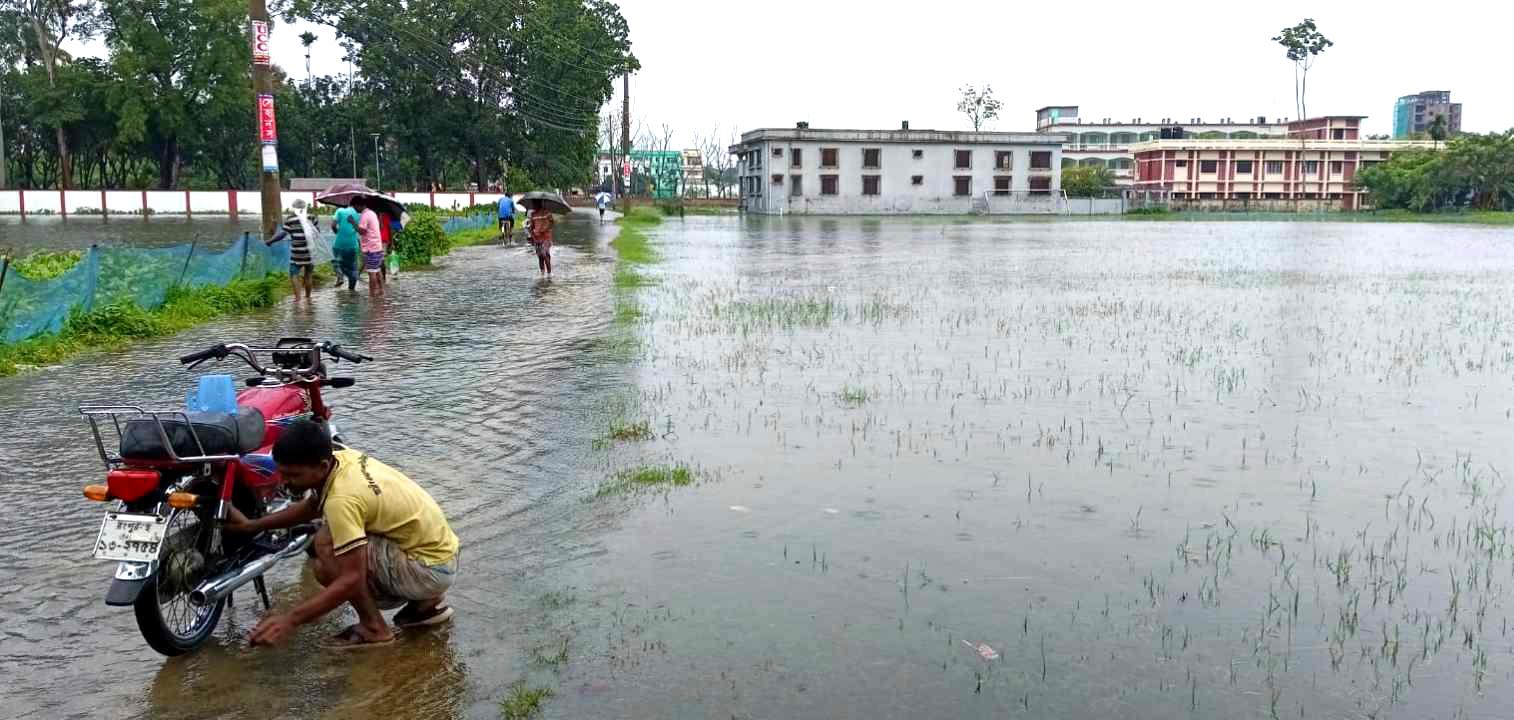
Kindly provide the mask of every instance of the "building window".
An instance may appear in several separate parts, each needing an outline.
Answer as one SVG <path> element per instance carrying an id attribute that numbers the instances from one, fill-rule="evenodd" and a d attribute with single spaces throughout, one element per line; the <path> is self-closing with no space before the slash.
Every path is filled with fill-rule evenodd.
<path id="1" fill-rule="evenodd" d="M 796 168 L 802 168 L 802 149 L 798 148 L 790 148 L 791 167 Z"/>
<path id="2" fill-rule="evenodd" d="M 1251 199 L 1251 193 L 1247 192 L 1237 192 L 1232 196 L 1236 199 L 1247 200 Z"/>
<path id="3" fill-rule="evenodd" d="M 772 149 L 772 156 L 775 158 L 781 158 L 783 155 L 783 149 L 776 147 Z"/>
<path id="4" fill-rule="evenodd" d="M 825 196 L 833 196 L 838 195 L 839 181 L 839 176 L 835 175 L 820 175 L 820 195 Z"/>
<path id="5" fill-rule="evenodd" d="M 822 148 L 820 151 L 820 166 L 826 168 L 833 168 L 838 167 L 838 162 L 839 150 L 836 148 Z"/>
<path id="6" fill-rule="evenodd" d="M 994 194 L 1001 196 L 1009 195 L 1011 190 L 1012 176 L 1001 176 L 994 177 Z"/>
<path id="7" fill-rule="evenodd" d="M 1282 174 L 1284 165 L 1283 161 L 1267 160 L 1264 165 L 1265 174 L 1272 175 Z"/>
<path id="8" fill-rule="evenodd" d="M 1038 176 L 1029 178 L 1030 195 L 1046 195 L 1050 193 L 1051 187 L 1051 178 L 1048 176 Z"/>
<path id="9" fill-rule="evenodd" d="M 911 184 L 914 186 L 922 186 L 924 179 L 922 175 L 915 175 L 911 177 Z"/>
<path id="10" fill-rule="evenodd" d="M 877 169 L 881 167 L 881 149 L 877 148 L 864 148 L 862 151 L 862 167 L 868 169 Z"/>
<path id="11" fill-rule="evenodd" d="M 1175 167 L 1180 168 L 1187 168 L 1187 160 L 1180 159 L 1175 161 Z"/>
<path id="12" fill-rule="evenodd" d="M 1200 174 L 1215 174 L 1217 171 L 1217 160 L 1200 160 Z"/>
<path id="13" fill-rule="evenodd" d="M 1237 160 L 1235 163 L 1235 170 L 1236 174 L 1250 175 L 1253 171 L 1253 161 L 1247 160 Z"/>
<path id="14" fill-rule="evenodd" d="M 1330 172 L 1335 175 L 1343 174 L 1344 165 L 1343 161 L 1331 161 L 1330 166 Z"/>
<path id="15" fill-rule="evenodd" d="M 881 194 L 881 176 L 875 175 L 864 175 L 862 178 L 862 194 L 865 196 L 876 196 Z"/>
<path id="16" fill-rule="evenodd" d="M 781 174 L 772 174 L 771 177 L 771 184 L 777 186 L 782 185 L 784 176 Z"/>
<path id="17" fill-rule="evenodd" d="M 1052 164 L 1052 152 L 1048 151 L 1033 151 L 1030 155 L 1030 168 L 1033 170 L 1047 170 L 1051 168 Z"/>
<path id="18" fill-rule="evenodd" d="M 1341 129 L 1333 129 L 1332 132 L 1332 139 L 1339 140 L 1345 139 L 1345 130 Z"/>
<path id="19" fill-rule="evenodd" d="M 994 160 L 994 166 L 996 170 L 1007 171 L 1012 169 L 1013 159 L 1013 154 L 1009 151 L 995 151 Z"/>
<path id="20" fill-rule="evenodd" d="M 1317 175 L 1319 171 L 1319 161 L 1310 160 L 1305 162 L 1304 175 Z"/>
<path id="21" fill-rule="evenodd" d="M 973 166 L 971 164 L 972 152 L 969 150 L 956 150 L 954 154 L 955 162 L 954 167 L 957 169 L 969 169 Z"/>
<path id="22" fill-rule="evenodd" d="M 790 197 L 801 197 L 803 193 L 802 190 L 802 176 L 798 175 L 790 175 Z"/>
<path id="23" fill-rule="evenodd" d="M 912 159 L 923 159 L 923 149 L 913 149 L 912 152 Z"/>
<path id="24" fill-rule="evenodd" d="M 971 193 L 971 186 L 972 178 L 969 176 L 954 176 L 954 196 L 969 196 Z"/>

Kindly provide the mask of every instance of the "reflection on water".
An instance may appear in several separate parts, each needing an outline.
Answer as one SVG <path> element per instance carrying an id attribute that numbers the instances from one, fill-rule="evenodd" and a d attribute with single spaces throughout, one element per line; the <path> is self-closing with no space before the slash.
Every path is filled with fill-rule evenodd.
<path id="1" fill-rule="evenodd" d="M 1 610 L 0 667 L 24 717 L 494 717 L 513 680 L 554 689 L 546 717 L 1499 717 L 1514 695 L 1507 637 L 1509 423 L 1514 245 L 1508 231 L 1401 225 L 1141 223 L 985 223 L 833 218 L 690 218 L 652 231 L 663 262 L 645 270 L 658 282 L 639 290 L 638 348 L 630 362 L 599 350 L 611 332 L 613 258 L 594 224 L 569 223 L 555 279 L 541 281 L 525 247 L 459 250 L 439 271 L 405 273 L 385 301 L 324 289 L 312 309 L 285 306 L 0 384 L 1 435 L 0 481 L 19 509 L 0 531 Z M 351 441 L 407 471 L 436 494 L 465 545 L 453 625 L 382 649 L 334 654 L 317 645 L 354 618 L 334 614 L 278 650 L 249 650 L 242 639 L 259 614 L 246 592 L 209 649 L 167 662 L 144 648 L 127 614 L 100 605 L 109 568 L 83 561 L 100 509 L 68 498 L 98 470 L 71 405 L 99 397 L 174 403 L 190 380 L 170 360 L 182 348 L 283 334 L 314 335 L 365 349 L 381 361 L 339 371 L 360 384 L 331 398 Z M 670 492 L 595 498 L 599 483 L 617 471 L 649 463 L 686 464 L 699 480 Z M 271 579 L 281 606 L 315 592 L 307 570 L 290 562 Z M 607 442 L 611 419 L 646 422 L 651 440 Z M 85 695 L 69 684 L 84 673 L 113 680 Z"/>

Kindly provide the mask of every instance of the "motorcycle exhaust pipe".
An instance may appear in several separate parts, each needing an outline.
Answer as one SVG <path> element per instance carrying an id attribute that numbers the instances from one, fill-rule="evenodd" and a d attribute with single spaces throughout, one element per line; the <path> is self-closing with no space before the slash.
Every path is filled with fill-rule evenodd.
<path id="1" fill-rule="evenodd" d="M 280 561 L 304 551 L 314 539 L 316 533 L 312 532 L 300 536 L 290 541 L 282 551 L 262 556 L 240 567 L 203 581 L 190 593 L 190 601 L 197 606 L 215 605 L 235 590 L 261 576 Z"/>

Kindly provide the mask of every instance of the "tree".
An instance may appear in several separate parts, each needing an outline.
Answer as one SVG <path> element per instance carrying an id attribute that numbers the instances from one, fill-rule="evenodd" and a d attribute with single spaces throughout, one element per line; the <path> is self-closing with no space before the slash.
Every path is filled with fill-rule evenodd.
<path id="1" fill-rule="evenodd" d="M 1436 142 L 1437 146 L 1446 139 L 1448 132 L 1447 123 L 1445 115 L 1438 113 L 1427 128 L 1427 134 Z"/>
<path id="2" fill-rule="evenodd" d="M 1514 129 L 1503 133 L 1456 135 L 1447 142 L 1445 150 L 1412 149 L 1393 153 L 1388 161 L 1365 167 L 1356 176 L 1356 185 L 1369 192 L 1372 203 L 1380 208 L 1402 208 L 1420 212 L 1427 212 L 1450 207 L 1467 206 L 1484 210 L 1514 210 Z"/>
<path id="3" fill-rule="evenodd" d="M 1077 165 L 1064 167 L 1061 172 L 1061 186 L 1068 197 L 1097 197 L 1102 195 L 1115 185 L 1113 174 L 1104 165 Z"/>
<path id="4" fill-rule="evenodd" d="M 33 52 L 45 71 L 49 86 L 55 96 L 59 94 L 59 68 L 71 58 L 60 48 L 66 41 L 86 39 L 92 35 L 95 6 L 90 0 L 0 0 L 0 12 L 11 12 L 30 26 L 34 40 Z M 52 97 L 51 101 L 50 124 L 54 131 L 58 161 L 58 186 L 65 189 L 72 185 L 72 160 L 67 137 L 67 125 L 82 115 L 82 108 L 78 108 L 65 97 Z"/>
<path id="5" fill-rule="evenodd" d="M 1271 39 L 1287 49 L 1287 57 L 1294 63 L 1295 73 L 1295 97 L 1299 120 L 1307 118 L 1306 96 L 1307 82 L 1307 74 L 1319 54 L 1329 47 L 1333 46 L 1333 42 L 1325 38 L 1311 18 L 1307 18 L 1295 26 L 1283 29 L 1280 34 Z"/>
<path id="6" fill-rule="evenodd" d="M 305 31 L 299 36 L 302 45 L 305 51 L 305 59 L 306 81 L 308 83 L 312 80 L 311 65 L 311 48 L 317 39 L 316 35 L 309 31 Z"/>
<path id="7" fill-rule="evenodd" d="M 158 165 L 158 187 L 166 189 L 176 187 L 184 161 L 198 156 L 215 166 L 209 174 L 227 183 L 240 177 L 253 156 L 253 100 L 250 75 L 250 49 L 244 37 L 247 9 L 242 0 L 198 0 L 192 3 L 151 0 L 102 0 L 105 18 L 105 37 L 112 54 L 112 66 L 122 80 L 111 97 L 119 116 L 121 139 L 142 146 Z"/>
<path id="8" fill-rule="evenodd" d="M 993 97 L 991 86 L 985 85 L 980 91 L 967 84 L 960 89 L 960 98 L 957 110 L 967 116 L 975 132 L 981 130 L 984 123 L 997 119 L 1002 103 Z"/>

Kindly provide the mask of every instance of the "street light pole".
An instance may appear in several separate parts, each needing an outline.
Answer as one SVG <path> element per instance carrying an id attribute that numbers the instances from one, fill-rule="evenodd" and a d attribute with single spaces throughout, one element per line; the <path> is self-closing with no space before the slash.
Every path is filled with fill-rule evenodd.
<path id="1" fill-rule="evenodd" d="M 379 155 L 380 149 L 379 143 L 380 133 L 371 133 L 374 144 L 376 179 L 377 186 L 375 190 L 382 191 L 382 173 Z"/>
<path id="2" fill-rule="evenodd" d="M 0 86 L 0 190 L 8 188 L 8 170 L 3 118 L 4 90 Z"/>

